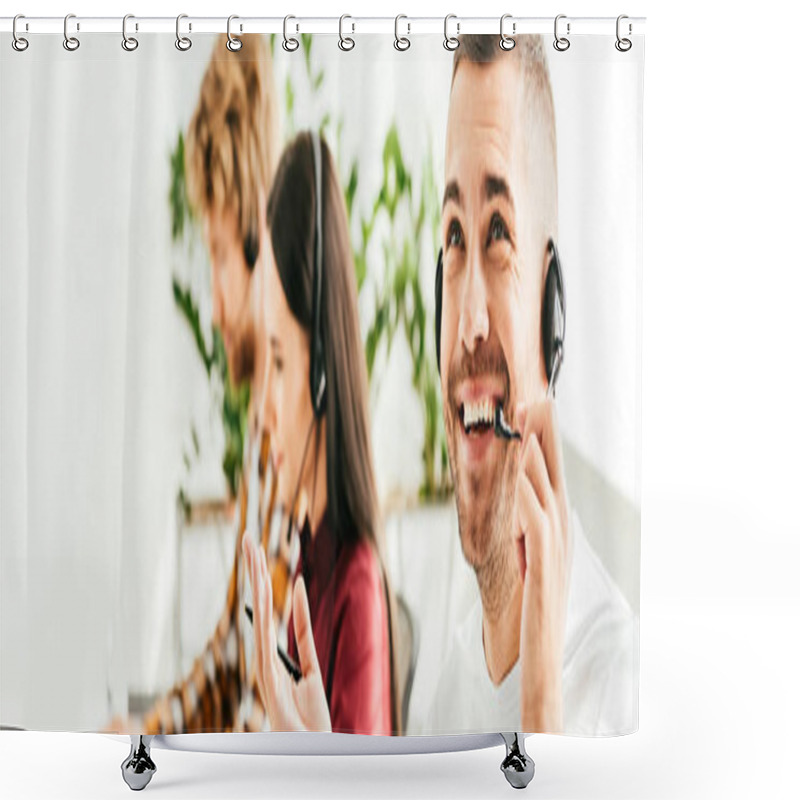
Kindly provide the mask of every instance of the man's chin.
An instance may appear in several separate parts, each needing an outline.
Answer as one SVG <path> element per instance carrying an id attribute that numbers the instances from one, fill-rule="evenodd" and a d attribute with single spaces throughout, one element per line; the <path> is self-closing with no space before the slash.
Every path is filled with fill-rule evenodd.
<path id="1" fill-rule="evenodd" d="M 494 526 L 492 516 L 492 510 L 484 500 L 480 503 L 471 498 L 457 499 L 459 530 L 462 552 L 467 562 L 474 568 L 478 567 L 483 564 L 487 555 L 491 548 L 492 537 Z"/>

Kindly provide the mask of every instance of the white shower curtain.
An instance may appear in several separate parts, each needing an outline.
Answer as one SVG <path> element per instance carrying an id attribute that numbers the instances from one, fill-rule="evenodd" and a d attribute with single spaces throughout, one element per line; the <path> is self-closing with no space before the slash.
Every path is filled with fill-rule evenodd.
<path id="1" fill-rule="evenodd" d="M 0 460 L 0 701 L 3 723 L 41 729 L 97 730 L 115 713 L 127 712 L 131 695 L 156 693 L 180 677 L 184 668 L 174 644 L 181 634 L 175 609 L 180 567 L 178 491 L 187 486 L 196 497 L 225 496 L 226 484 L 219 462 L 223 444 L 215 397 L 185 321 L 176 311 L 172 285 L 175 274 L 196 290 L 202 325 L 210 329 L 209 257 L 201 245 L 174 245 L 168 210 L 171 154 L 192 113 L 214 38 L 197 36 L 189 53 L 176 52 L 172 34 L 142 36 L 137 53 L 125 53 L 116 34 L 85 36 L 78 52 L 65 53 L 60 36 L 34 38 L 27 53 L 17 53 L 3 40 L 0 77 Z M 559 245 L 568 297 L 569 343 L 557 400 L 572 498 L 579 504 L 585 534 L 631 610 L 638 638 L 640 462 L 641 115 L 643 42 L 626 54 L 614 50 L 614 35 L 575 37 L 569 52 L 557 53 L 546 38 L 558 133 Z M 452 55 L 441 47 L 441 36 L 417 36 L 409 53 L 398 53 L 385 36 L 361 36 L 351 54 L 338 50 L 336 37 L 315 37 L 312 63 L 325 70 L 322 92 L 299 54 L 286 54 L 273 42 L 283 139 L 325 120 L 342 184 L 357 159 L 360 179 L 353 213 L 365 211 L 379 188 L 386 132 L 394 123 L 419 187 L 427 153 L 440 202 Z M 376 359 L 383 376 L 371 391 L 373 447 L 393 574 L 422 616 L 438 590 L 448 597 L 449 616 L 424 630 L 411 717 L 421 724 L 449 638 L 477 596 L 472 572 L 457 562 L 442 587 L 418 581 L 414 532 L 424 543 L 430 519 L 440 519 L 445 536 L 429 545 L 453 560 L 461 556 L 454 508 L 433 508 L 432 517 L 403 515 L 391 498 L 414 496 L 423 479 L 424 411 L 409 387 L 412 358 L 400 344 Z M 430 325 L 437 244 L 428 236 L 422 243 L 420 273 Z M 204 455 L 188 474 L 184 459 L 196 427 Z M 375 308 L 369 292 L 358 297 L 363 331 Z M 367 255 L 369 276 L 383 261 L 377 237 Z M 629 729 L 638 719 L 635 699 Z"/>

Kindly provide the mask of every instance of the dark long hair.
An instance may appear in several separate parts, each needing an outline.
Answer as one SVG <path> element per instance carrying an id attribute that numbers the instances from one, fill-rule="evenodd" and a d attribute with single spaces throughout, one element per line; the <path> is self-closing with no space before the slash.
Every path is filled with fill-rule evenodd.
<path id="1" fill-rule="evenodd" d="M 388 610 L 391 680 L 392 732 L 401 732 L 395 646 L 396 605 L 386 569 L 384 536 L 380 521 L 369 425 L 367 367 L 359 328 L 355 272 L 344 200 L 332 156 L 325 140 L 320 136 L 322 163 L 322 287 L 320 327 L 327 384 L 325 409 L 326 431 L 328 516 L 337 544 L 365 540 L 372 546 L 381 568 Z M 286 147 L 277 169 L 267 207 L 267 218 L 278 275 L 291 313 L 311 338 L 312 318 L 312 294 L 316 198 L 312 135 L 303 131 Z"/>

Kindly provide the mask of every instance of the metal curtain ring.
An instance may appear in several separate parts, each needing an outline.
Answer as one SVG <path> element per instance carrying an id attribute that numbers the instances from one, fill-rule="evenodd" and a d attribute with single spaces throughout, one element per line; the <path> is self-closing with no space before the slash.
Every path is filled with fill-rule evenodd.
<path id="1" fill-rule="evenodd" d="M 394 47 L 400 52 L 408 50 L 411 45 L 410 39 L 406 36 L 402 37 L 399 34 L 399 23 L 401 19 L 407 19 L 406 15 L 400 14 L 395 19 L 395 36 Z M 408 32 L 410 35 L 410 23 L 407 23 Z"/>
<path id="2" fill-rule="evenodd" d="M 569 39 L 564 36 L 559 36 L 558 27 L 559 20 L 568 18 L 564 14 L 560 14 L 555 17 L 554 26 L 554 40 L 553 44 L 554 48 L 560 52 L 563 52 L 569 49 L 571 43 Z M 567 34 L 570 34 L 570 23 L 567 21 Z"/>
<path id="3" fill-rule="evenodd" d="M 70 52 L 77 50 L 80 45 L 80 42 L 78 38 L 69 35 L 68 30 L 68 21 L 75 18 L 75 14 L 70 13 L 65 16 L 64 21 L 64 36 L 63 47 Z"/>
<path id="4" fill-rule="evenodd" d="M 28 48 L 30 42 L 25 38 L 19 36 L 17 32 L 17 24 L 19 19 L 25 19 L 25 15 L 19 14 L 13 18 L 12 31 L 12 46 L 15 51 L 22 52 Z"/>
<path id="5" fill-rule="evenodd" d="M 632 46 L 631 40 L 627 38 L 621 38 L 620 33 L 620 24 L 623 19 L 628 19 L 628 15 L 621 15 L 617 18 L 616 25 L 616 39 L 615 46 L 618 51 L 622 52 L 626 52 L 630 50 Z M 631 25 L 629 23 L 629 35 L 632 31 Z"/>
<path id="6" fill-rule="evenodd" d="M 240 18 L 236 15 L 232 15 L 228 17 L 227 26 L 227 41 L 226 46 L 229 51 L 233 52 L 237 52 L 242 49 L 243 43 L 241 39 L 233 35 L 231 31 L 231 25 L 232 21 Z"/>
<path id="7" fill-rule="evenodd" d="M 188 14 L 179 14 L 176 19 L 176 40 L 175 45 L 177 49 L 184 52 L 190 49 L 192 45 L 192 40 L 187 36 L 181 35 L 180 28 L 180 23 L 182 19 L 188 18 Z M 190 29 L 191 31 L 191 24 Z"/>
<path id="8" fill-rule="evenodd" d="M 457 37 L 460 31 L 460 23 L 456 21 L 456 36 L 451 38 L 448 34 L 448 24 L 450 19 L 456 19 L 456 14 L 449 14 L 445 17 L 444 24 L 444 48 L 450 51 L 454 51 L 458 47 L 460 43 Z"/>
<path id="9" fill-rule="evenodd" d="M 505 14 L 501 17 L 500 24 L 500 40 L 499 44 L 500 48 L 506 51 L 512 50 L 515 46 L 515 40 L 511 37 L 505 35 L 504 30 L 504 24 L 506 19 L 512 18 L 512 14 Z M 516 33 L 516 25 L 512 21 L 512 33 Z"/>
<path id="10" fill-rule="evenodd" d="M 353 49 L 355 45 L 354 39 L 351 37 L 343 37 L 343 24 L 345 19 L 352 19 L 351 15 L 345 14 L 339 18 L 339 40 L 338 45 L 341 50 L 345 51 L 349 51 Z M 355 25 L 353 22 L 352 27 L 352 32 L 355 32 Z"/>
<path id="11" fill-rule="evenodd" d="M 289 52 L 293 52 L 298 49 L 300 43 L 297 38 L 288 36 L 288 26 L 289 20 L 294 20 L 297 18 L 291 15 L 287 15 L 284 19 L 283 30 L 283 39 L 282 46 L 285 51 Z"/>
<path id="12" fill-rule="evenodd" d="M 122 28 L 122 42 L 121 44 L 122 48 L 129 52 L 135 51 L 139 45 L 138 39 L 128 36 L 127 31 L 127 21 L 134 18 L 133 14 L 128 14 L 123 17 Z"/>

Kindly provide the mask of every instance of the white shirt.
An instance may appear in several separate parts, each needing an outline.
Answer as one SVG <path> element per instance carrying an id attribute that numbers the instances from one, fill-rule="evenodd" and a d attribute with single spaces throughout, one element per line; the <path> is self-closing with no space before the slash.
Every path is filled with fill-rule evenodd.
<path id="1" fill-rule="evenodd" d="M 638 726 L 638 619 L 590 546 L 573 511 L 571 518 L 573 537 L 573 558 L 568 603 L 562 680 L 564 719 L 564 733 L 570 735 L 618 735 L 635 731 Z M 489 677 L 483 646 L 482 607 L 479 599 L 456 631 L 438 683 L 426 725 L 426 734 L 445 734 L 500 732 L 521 732 L 521 667 L 519 658 L 501 683 L 495 687 Z"/>

